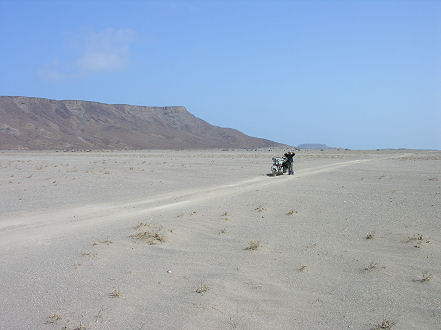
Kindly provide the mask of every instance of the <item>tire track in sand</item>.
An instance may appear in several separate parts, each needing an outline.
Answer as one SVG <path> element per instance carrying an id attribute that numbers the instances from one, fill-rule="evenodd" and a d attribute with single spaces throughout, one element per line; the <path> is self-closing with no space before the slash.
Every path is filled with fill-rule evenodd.
<path id="1" fill-rule="evenodd" d="M 239 195 L 258 188 L 286 183 L 286 180 L 292 180 L 318 174 L 334 171 L 346 166 L 350 166 L 373 160 L 379 160 L 379 157 L 374 159 L 353 160 L 297 170 L 294 176 L 283 176 L 273 177 L 265 175 L 232 183 L 201 189 L 188 190 L 169 193 L 154 198 L 116 205 L 98 204 L 92 204 L 86 206 L 42 213 L 30 216 L 20 216 L 0 222 L 0 245 L 9 249 L 15 246 L 34 244 L 44 244 L 43 241 L 58 237 L 75 231 L 88 230 L 95 226 L 106 224 L 124 223 L 128 220 L 159 211 L 187 206 L 201 201 L 233 195 Z"/>

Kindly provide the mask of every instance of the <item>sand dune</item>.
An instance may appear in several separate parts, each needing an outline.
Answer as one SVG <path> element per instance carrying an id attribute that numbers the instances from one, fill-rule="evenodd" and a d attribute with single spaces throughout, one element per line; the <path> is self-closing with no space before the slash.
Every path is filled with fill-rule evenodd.
<path id="1" fill-rule="evenodd" d="M 441 152 L 421 151 L 301 151 L 297 153 L 294 176 L 269 177 L 271 157 L 283 151 L 171 151 L 65 153 L 45 152 L 0 152 L 0 311 L 0 329 L 50 329 L 54 328 L 125 329 L 372 329 L 391 325 L 393 329 L 437 329 L 441 323 L 441 234 L 439 230 L 441 198 Z"/>

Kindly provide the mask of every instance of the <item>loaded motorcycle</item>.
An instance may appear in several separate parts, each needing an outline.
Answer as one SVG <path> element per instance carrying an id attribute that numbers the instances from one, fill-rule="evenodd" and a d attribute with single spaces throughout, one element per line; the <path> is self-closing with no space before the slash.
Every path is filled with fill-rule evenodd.
<path id="1" fill-rule="evenodd" d="M 272 158 L 273 164 L 271 168 L 271 172 L 273 176 L 282 175 L 287 172 L 288 167 L 287 163 L 287 159 L 284 155 L 283 157 L 274 157 Z"/>

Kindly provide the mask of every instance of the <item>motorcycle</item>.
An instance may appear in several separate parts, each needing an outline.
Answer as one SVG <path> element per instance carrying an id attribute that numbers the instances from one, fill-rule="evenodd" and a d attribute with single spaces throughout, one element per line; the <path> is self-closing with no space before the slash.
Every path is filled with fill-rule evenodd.
<path id="1" fill-rule="evenodd" d="M 286 172 L 288 168 L 287 163 L 287 159 L 284 155 L 283 157 L 274 157 L 272 158 L 273 164 L 271 168 L 271 172 L 273 176 L 282 175 Z"/>

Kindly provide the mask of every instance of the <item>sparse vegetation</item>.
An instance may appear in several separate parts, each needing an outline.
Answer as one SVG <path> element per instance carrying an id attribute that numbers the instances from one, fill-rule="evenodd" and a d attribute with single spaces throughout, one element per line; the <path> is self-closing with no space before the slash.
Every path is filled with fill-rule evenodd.
<path id="1" fill-rule="evenodd" d="M 366 237 L 367 240 L 372 239 L 375 237 L 375 232 L 373 231 L 371 232 L 370 232 L 366 235 L 365 239 Z"/>
<path id="2" fill-rule="evenodd" d="M 138 224 L 134 226 L 134 229 L 138 229 L 145 226 L 149 226 L 149 224 L 143 222 L 139 222 Z"/>
<path id="3" fill-rule="evenodd" d="M 298 213 L 298 211 L 293 209 L 292 209 L 286 214 L 292 216 Z"/>
<path id="4" fill-rule="evenodd" d="M 266 209 L 262 206 L 260 206 L 256 208 L 255 211 L 262 212 L 266 211 Z"/>
<path id="5" fill-rule="evenodd" d="M 226 228 L 224 228 L 220 230 L 219 234 L 224 234 L 228 233 L 228 232 Z"/>
<path id="6" fill-rule="evenodd" d="M 109 296 L 113 298 L 118 298 L 122 295 L 121 294 L 119 289 L 113 289 L 111 293 L 109 293 Z"/>
<path id="7" fill-rule="evenodd" d="M 395 324 L 395 322 L 388 320 L 384 319 L 382 322 L 374 326 L 375 327 L 371 330 L 389 329 L 393 329 L 392 328 Z"/>
<path id="8" fill-rule="evenodd" d="M 377 263 L 371 262 L 369 265 L 364 268 L 364 270 L 369 271 L 371 271 L 377 267 Z"/>
<path id="9" fill-rule="evenodd" d="M 414 234 L 412 237 L 408 237 L 408 240 L 405 242 L 415 242 L 415 243 L 414 247 L 417 248 L 422 248 L 420 247 L 424 244 L 422 243 L 430 243 L 430 240 L 426 239 L 422 234 L 416 233 L 418 234 Z"/>
<path id="10" fill-rule="evenodd" d="M 137 232 L 129 236 L 133 239 L 136 240 L 141 240 L 146 242 L 150 245 L 154 245 L 156 244 L 165 242 L 165 237 L 161 232 L 164 228 L 160 225 L 152 225 L 141 222 L 134 228 L 138 230 L 142 228 L 142 231 Z M 142 227 L 147 227 L 148 229 L 147 231 L 146 229 Z"/>
<path id="11" fill-rule="evenodd" d="M 83 256 L 87 256 L 92 258 L 97 256 L 97 253 L 89 252 L 91 251 L 85 251 L 87 252 L 82 252 L 81 255 Z"/>
<path id="12" fill-rule="evenodd" d="M 409 241 L 422 241 L 424 240 L 424 236 L 422 234 L 416 233 L 418 234 L 415 234 L 411 237 L 409 237 Z"/>
<path id="13" fill-rule="evenodd" d="M 108 237 L 107 239 L 100 242 L 100 243 L 109 245 L 113 243 Z"/>
<path id="14" fill-rule="evenodd" d="M 195 292 L 200 294 L 202 295 L 209 290 L 208 286 L 202 283 L 202 280 L 201 283 L 199 287 L 195 290 Z"/>
<path id="15" fill-rule="evenodd" d="M 430 281 L 432 277 L 432 275 L 426 272 L 422 274 L 422 278 L 419 280 L 418 281 L 422 283 Z"/>
<path id="16" fill-rule="evenodd" d="M 53 313 L 49 315 L 49 319 L 47 323 L 51 324 L 55 324 L 60 320 L 62 319 L 62 315 L 58 312 L 54 312 L 56 313 Z"/>
<path id="17" fill-rule="evenodd" d="M 245 249 L 248 250 L 256 250 L 260 247 L 260 243 L 261 242 L 257 241 L 252 240 L 251 242 L 250 240 L 249 246 Z"/>
<path id="18" fill-rule="evenodd" d="M 159 233 L 156 233 L 148 231 L 143 231 L 145 232 L 136 233 L 131 235 L 130 237 L 137 240 L 145 240 L 148 244 L 153 245 L 157 244 L 158 242 L 163 243 L 161 242 L 165 242 L 165 238 Z"/>

